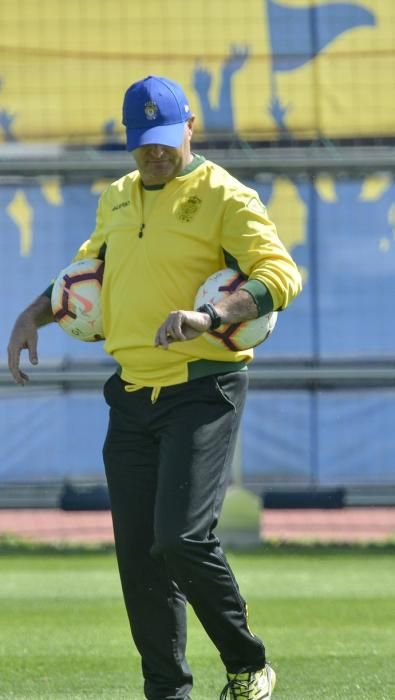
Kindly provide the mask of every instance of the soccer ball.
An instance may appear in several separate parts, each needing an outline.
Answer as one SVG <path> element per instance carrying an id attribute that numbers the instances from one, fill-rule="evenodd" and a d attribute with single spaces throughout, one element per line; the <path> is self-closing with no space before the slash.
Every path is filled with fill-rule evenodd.
<path id="1" fill-rule="evenodd" d="M 231 324 L 223 324 L 216 329 L 208 332 L 203 335 L 209 342 L 219 346 L 224 346 L 233 351 L 243 350 L 252 348 L 264 342 L 272 332 L 277 322 L 277 312 L 273 311 L 256 319 L 244 322 Z M 240 273 L 229 268 L 225 268 L 213 274 L 202 284 L 197 293 L 194 306 L 195 309 L 206 303 L 216 304 L 227 295 L 242 287 L 246 280 Z"/>
<path id="2" fill-rule="evenodd" d="M 104 262 L 97 259 L 83 259 L 71 264 L 60 272 L 53 286 L 51 300 L 54 317 L 64 331 L 71 336 L 81 341 L 92 342 L 104 339 L 102 326 L 101 305 L 101 289 L 104 270 Z"/>

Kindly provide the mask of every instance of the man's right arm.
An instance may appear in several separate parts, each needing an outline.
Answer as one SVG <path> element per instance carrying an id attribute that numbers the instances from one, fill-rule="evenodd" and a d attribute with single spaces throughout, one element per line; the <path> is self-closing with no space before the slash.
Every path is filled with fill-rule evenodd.
<path id="1" fill-rule="evenodd" d="M 29 377 L 20 368 L 20 356 L 22 350 L 27 349 L 30 363 L 34 365 L 38 364 L 37 344 L 38 340 L 38 336 L 37 329 L 54 321 L 50 297 L 45 295 L 41 295 L 19 315 L 12 330 L 8 346 L 8 363 L 9 369 L 16 383 L 22 385 L 29 381 Z"/>
<path id="2" fill-rule="evenodd" d="M 54 321 L 51 303 L 51 297 L 52 285 L 50 285 L 34 302 L 23 311 L 17 319 L 11 333 L 8 348 L 8 365 L 11 373 L 17 384 L 24 385 L 30 379 L 20 368 L 20 356 L 22 350 L 27 349 L 30 363 L 34 366 L 38 364 L 37 346 L 38 336 L 37 329 Z M 103 206 L 106 197 L 106 192 L 110 190 L 109 187 L 101 196 L 98 205 L 96 219 L 96 228 L 88 240 L 83 243 L 73 261 L 85 258 L 99 258 L 104 261 L 106 246 L 105 234 L 103 230 L 103 218 L 107 210 L 111 212 L 112 200 L 106 210 Z"/>

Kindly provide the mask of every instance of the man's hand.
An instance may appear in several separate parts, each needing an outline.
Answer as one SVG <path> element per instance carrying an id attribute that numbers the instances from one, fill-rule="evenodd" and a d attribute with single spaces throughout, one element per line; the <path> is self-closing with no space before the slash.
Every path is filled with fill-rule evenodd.
<path id="1" fill-rule="evenodd" d="M 155 337 L 155 346 L 161 346 L 166 350 L 171 342 L 190 340 L 209 330 L 211 325 L 211 320 L 208 314 L 194 311 L 177 310 L 179 311 L 172 311 L 158 330 Z"/>
<path id="2" fill-rule="evenodd" d="M 27 349 L 30 363 L 33 365 L 38 365 L 37 345 L 38 337 L 37 328 L 34 322 L 29 316 L 22 314 L 17 320 L 11 334 L 8 347 L 8 367 L 16 383 L 22 385 L 29 381 L 29 377 L 20 368 L 20 354 L 23 349 Z"/>
<path id="3" fill-rule="evenodd" d="M 164 347 L 166 350 L 170 344 L 177 341 L 183 341 L 192 339 L 210 330 L 211 324 L 211 319 L 208 314 L 196 311 L 177 310 L 170 313 L 165 321 L 158 330 L 155 339 L 155 345 Z M 214 305 L 222 319 L 223 323 L 237 323 L 257 318 L 258 312 L 255 302 L 249 293 L 240 289 L 226 296 L 219 302 Z"/>
<path id="4" fill-rule="evenodd" d="M 48 324 L 54 320 L 50 300 L 45 296 L 40 296 L 17 318 L 11 334 L 8 346 L 8 367 L 16 383 L 24 386 L 29 380 L 29 376 L 20 369 L 20 359 L 21 351 L 27 348 L 30 363 L 33 365 L 38 365 L 38 356 L 37 351 L 38 335 L 37 331 L 38 327 Z"/>

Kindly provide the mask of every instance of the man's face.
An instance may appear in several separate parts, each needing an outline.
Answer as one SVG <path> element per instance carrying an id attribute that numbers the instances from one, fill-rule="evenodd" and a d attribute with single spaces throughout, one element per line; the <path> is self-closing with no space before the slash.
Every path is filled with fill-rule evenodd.
<path id="1" fill-rule="evenodd" d="M 184 136 L 182 144 L 177 148 L 156 144 L 141 146 L 133 151 L 134 158 L 144 184 L 148 186 L 164 184 L 175 177 L 191 162 L 192 158 L 190 147 L 190 143 L 192 132 L 193 118 L 185 123 Z"/>

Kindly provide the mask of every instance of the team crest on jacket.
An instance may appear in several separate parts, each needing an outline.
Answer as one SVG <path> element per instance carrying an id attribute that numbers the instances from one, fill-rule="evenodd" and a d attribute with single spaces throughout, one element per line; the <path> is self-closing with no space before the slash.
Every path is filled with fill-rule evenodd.
<path id="1" fill-rule="evenodd" d="M 202 201 L 199 197 L 195 196 L 190 196 L 183 200 L 182 200 L 176 211 L 176 215 L 179 220 L 183 222 L 188 222 L 192 221 L 198 210 L 200 206 Z"/>
<path id="2" fill-rule="evenodd" d="M 156 103 L 152 101 L 147 101 L 144 106 L 144 110 L 146 118 L 149 120 L 153 120 L 157 118 L 158 112 L 158 107 Z"/>

